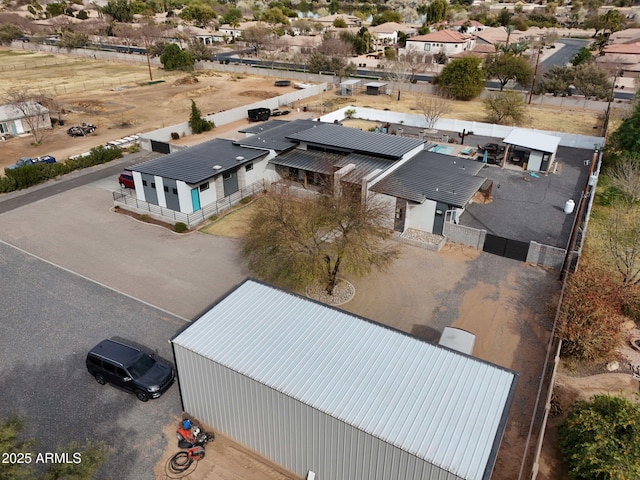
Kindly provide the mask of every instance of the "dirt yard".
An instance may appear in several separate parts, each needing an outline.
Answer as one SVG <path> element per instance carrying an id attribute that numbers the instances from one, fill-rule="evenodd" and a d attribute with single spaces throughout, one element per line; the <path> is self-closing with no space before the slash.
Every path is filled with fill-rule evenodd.
<path id="1" fill-rule="evenodd" d="M 213 113 L 290 92 L 294 87 L 275 87 L 272 78 L 223 74 L 210 71 L 198 71 L 193 74 L 165 71 L 152 66 L 153 83 L 149 82 L 149 70 L 145 64 L 108 62 L 92 59 L 0 48 L 1 99 L 9 89 L 24 88 L 27 77 L 29 89 L 46 92 L 58 105 L 60 113 L 52 112 L 52 120 L 64 120 L 64 126 L 55 125 L 46 135 L 40 145 L 33 146 L 31 135 L 0 142 L 0 170 L 23 156 L 53 155 L 60 161 L 98 145 L 130 135 L 148 131 L 189 120 L 192 98 L 203 115 Z M 587 134 L 592 134 L 598 121 L 596 113 L 580 109 L 553 109 L 549 106 L 534 106 L 529 107 L 527 127 Z M 403 92 L 400 102 L 395 95 L 339 97 L 331 90 L 292 108 L 307 105 L 312 115 L 319 115 L 348 104 L 417 113 L 415 95 Z M 479 121 L 484 121 L 482 101 L 460 102 L 452 101 L 445 117 Z M 83 122 L 98 125 L 96 132 L 86 137 L 71 137 L 66 134 L 67 128 Z M 184 139 L 186 144 L 195 140 L 199 142 L 220 135 L 217 127 L 206 136 Z"/>

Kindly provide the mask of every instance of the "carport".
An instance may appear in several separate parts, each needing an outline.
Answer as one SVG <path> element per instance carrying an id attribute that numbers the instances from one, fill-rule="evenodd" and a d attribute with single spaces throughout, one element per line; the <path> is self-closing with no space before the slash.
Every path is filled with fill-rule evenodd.
<path id="1" fill-rule="evenodd" d="M 507 152 L 505 156 L 506 161 L 512 164 L 521 166 L 528 171 L 549 173 L 555 160 L 556 154 L 560 141 L 560 137 L 523 129 L 514 129 L 503 141 L 507 146 Z"/>

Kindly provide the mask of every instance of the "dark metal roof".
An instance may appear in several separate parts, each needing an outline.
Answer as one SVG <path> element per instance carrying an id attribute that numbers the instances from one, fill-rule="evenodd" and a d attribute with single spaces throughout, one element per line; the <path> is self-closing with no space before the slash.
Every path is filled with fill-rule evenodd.
<path id="1" fill-rule="evenodd" d="M 289 136 L 317 125 L 318 122 L 311 120 L 297 120 L 287 122 L 264 131 L 255 135 L 242 139 L 236 140 L 235 144 L 256 148 L 270 149 L 279 152 L 285 151 L 295 147 L 300 142 L 290 140 Z"/>
<path id="2" fill-rule="evenodd" d="M 186 182 L 190 184 L 197 184 L 225 171 L 250 162 L 266 155 L 268 152 L 235 145 L 232 140 L 214 139 L 143 163 L 132 166 L 130 170 L 138 172 Z M 219 166 L 219 169 L 214 169 L 214 166 Z"/>
<path id="3" fill-rule="evenodd" d="M 431 162 L 433 167 L 444 171 L 449 171 L 463 173 L 469 175 L 476 175 L 487 165 L 479 161 L 474 160 L 467 158 L 463 158 L 424 150 L 412 158 L 412 160 L 421 160 Z"/>
<path id="4" fill-rule="evenodd" d="M 310 144 L 332 148 L 341 149 L 349 152 L 367 154 L 394 159 L 398 159 L 410 151 L 424 144 L 424 140 L 412 138 L 408 138 L 381 133 L 367 132 L 357 129 L 331 124 L 320 124 L 316 122 L 313 127 L 288 136 L 289 139 Z"/>
<path id="5" fill-rule="evenodd" d="M 279 120 L 273 119 L 275 120 L 269 120 L 265 122 L 261 122 L 256 124 L 253 124 L 243 129 L 237 131 L 243 133 L 247 133 L 254 134 L 261 133 L 281 125 L 289 122 L 285 120 Z"/>
<path id="6" fill-rule="evenodd" d="M 448 156 L 429 152 L 423 152 L 408 161 L 372 187 L 372 191 L 385 194 L 415 202 L 422 203 L 426 200 L 442 202 L 455 207 L 464 207 L 478 190 L 486 179 L 474 175 L 475 169 L 470 167 L 467 162 L 480 163 L 453 157 L 447 159 L 437 158 Z"/>
<path id="7" fill-rule="evenodd" d="M 333 167 L 339 161 L 345 157 L 344 155 L 324 152 L 298 149 L 281 154 L 269 161 L 269 163 L 282 166 L 296 168 L 307 171 L 325 174 L 331 174 L 337 169 Z"/>
<path id="8" fill-rule="evenodd" d="M 362 178 L 377 169 L 385 170 L 395 163 L 394 161 L 377 157 L 358 154 L 350 154 L 350 155 L 343 157 L 335 165 L 336 167 L 341 168 L 349 164 L 354 164 L 355 168 L 351 171 L 342 177 L 342 181 L 350 183 L 361 184 Z"/>

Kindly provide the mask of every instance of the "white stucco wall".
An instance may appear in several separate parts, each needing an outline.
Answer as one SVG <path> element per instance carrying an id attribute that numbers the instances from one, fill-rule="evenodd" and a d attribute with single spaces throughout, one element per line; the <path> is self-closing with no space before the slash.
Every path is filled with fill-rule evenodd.
<path id="1" fill-rule="evenodd" d="M 269 177 L 270 175 L 268 168 L 269 160 L 276 156 L 276 151 L 270 150 L 267 156 L 257 160 L 253 161 L 253 169 L 249 171 L 246 171 L 246 165 L 240 168 L 244 169 L 245 179 L 245 185 L 241 185 L 240 187 L 244 187 L 253 183 Z"/>
<path id="2" fill-rule="evenodd" d="M 208 178 L 209 188 L 203 191 L 199 190 L 200 202 L 200 206 L 201 208 L 213 203 L 218 200 L 214 183 L 215 183 L 215 178 Z"/>
<path id="3" fill-rule="evenodd" d="M 142 181 L 142 177 L 141 173 L 137 172 L 132 172 L 134 181 L 135 189 L 135 194 L 137 199 L 142 201 L 146 201 L 146 197 L 145 197 L 143 185 Z"/>
<path id="4" fill-rule="evenodd" d="M 191 187 L 182 181 L 177 181 L 176 184 L 178 192 L 178 196 L 180 207 L 180 211 L 184 213 L 193 213 L 193 207 L 191 193 Z"/>
<path id="5" fill-rule="evenodd" d="M 405 229 L 410 228 L 432 233 L 436 207 L 436 201 L 427 200 L 421 204 L 408 204 L 407 209 L 407 216 L 405 224 Z"/>

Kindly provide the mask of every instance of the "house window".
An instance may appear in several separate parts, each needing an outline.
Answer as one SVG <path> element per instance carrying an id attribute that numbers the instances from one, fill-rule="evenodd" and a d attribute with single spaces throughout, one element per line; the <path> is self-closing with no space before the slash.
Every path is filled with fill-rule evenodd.
<path id="1" fill-rule="evenodd" d="M 228 179 L 232 178 L 233 174 L 232 172 L 227 172 L 223 174 L 223 179 Z"/>
<path id="2" fill-rule="evenodd" d="M 156 185 L 153 181 L 151 184 L 151 188 L 156 189 Z"/>
<path id="3" fill-rule="evenodd" d="M 245 166 L 245 169 L 247 172 L 253 170 L 253 163 L 250 163 Z"/>
<path id="4" fill-rule="evenodd" d="M 147 181 L 145 180 L 142 181 L 144 187 L 148 186 L 147 185 Z"/>
<path id="5" fill-rule="evenodd" d="M 208 190 L 210 185 L 209 186 L 209 182 L 205 182 L 199 186 L 199 190 L 202 191 Z"/>
<path id="6" fill-rule="evenodd" d="M 8 125 L 5 123 L 0 123 L 0 133 L 9 133 Z"/>
<path id="7" fill-rule="evenodd" d="M 426 51 L 430 51 L 431 49 L 431 44 L 427 43 L 424 46 L 424 50 Z"/>
<path id="8" fill-rule="evenodd" d="M 168 186 L 164 186 L 164 188 L 163 186 L 164 192 L 168 193 L 169 191 L 169 190 Z"/>
<path id="9" fill-rule="evenodd" d="M 178 193 L 177 188 L 173 188 L 172 191 L 172 192 L 174 195 L 178 195 Z"/>

